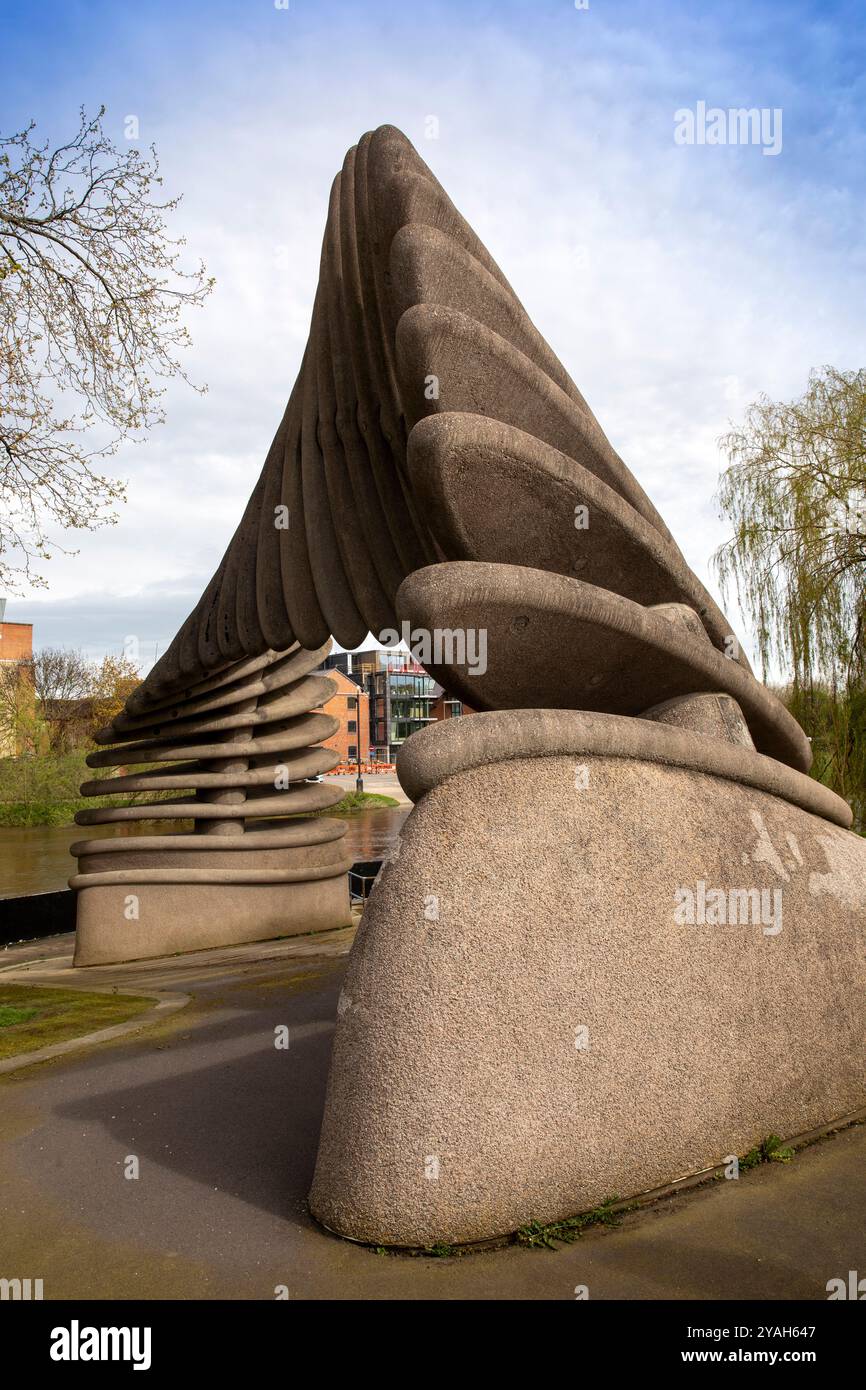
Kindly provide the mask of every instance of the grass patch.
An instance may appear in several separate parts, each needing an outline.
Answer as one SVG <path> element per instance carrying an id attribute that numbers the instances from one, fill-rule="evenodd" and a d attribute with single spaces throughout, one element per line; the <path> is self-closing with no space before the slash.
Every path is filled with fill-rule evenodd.
<path id="1" fill-rule="evenodd" d="M 10 802 L 0 803 L 0 825 L 7 827 L 27 827 L 64 825 L 73 823 L 75 812 L 86 805 L 83 799 L 74 801 L 60 802 L 50 801 L 20 802 Z"/>
<path id="2" fill-rule="evenodd" d="M 22 1008 L 9 1005 L 0 1005 L 0 1029 L 29 1020 L 39 1012 L 36 1008 Z"/>
<path id="3" fill-rule="evenodd" d="M 119 994 L 100 994 L 81 991 L 34 987 L 23 985 L 5 985 L 0 988 L 0 1060 L 12 1057 L 130 1020 L 153 1007 L 153 1000 Z"/>
<path id="4" fill-rule="evenodd" d="M 399 806 L 399 802 L 393 798 L 383 794 L 352 791 L 346 794 L 339 803 L 313 814 L 329 816 L 353 816 L 368 809 L 379 808 L 391 808 Z"/>
<path id="5" fill-rule="evenodd" d="M 584 1230 L 595 1225 L 617 1227 L 627 1209 L 621 1208 L 618 1212 L 613 1209 L 620 1199 L 613 1196 L 606 1199 L 595 1209 L 564 1220 L 546 1225 L 533 1221 L 518 1229 L 515 1236 L 517 1244 L 531 1248 L 556 1249 L 556 1242 L 571 1244 L 580 1237 Z"/>
<path id="6" fill-rule="evenodd" d="M 761 1143 L 739 1159 L 739 1170 L 748 1170 L 767 1162 L 790 1162 L 794 1156 L 794 1150 L 785 1146 L 778 1135 L 768 1135 Z"/>

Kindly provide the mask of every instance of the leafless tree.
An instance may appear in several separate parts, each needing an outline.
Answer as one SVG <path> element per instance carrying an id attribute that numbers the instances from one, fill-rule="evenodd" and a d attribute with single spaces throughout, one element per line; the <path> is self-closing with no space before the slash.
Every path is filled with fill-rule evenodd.
<path id="1" fill-rule="evenodd" d="M 44 647 L 29 658 L 0 664 L 0 756 L 11 756 L 18 752 L 62 752 L 89 742 L 94 732 L 118 713 L 131 690 L 139 683 L 140 675 L 134 664 L 124 656 L 105 656 L 99 664 L 91 663 L 79 650 Z"/>
<path id="2" fill-rule="evenodd" d="M 160 179 L 155 151 L 117 150 L 102 128 L 103 108 L 90 120 L 82 108 L 78 132 L 64 145 L 37 144 L 33 125 L 0 141 L 0 587 L 10 589 L 25 579 L 45 583 L 32 566 L 62 546 L 46 534 L 52 528 L 92 529 L 115 521 L 114 505 L 125 497 L 123 484 L 99 472 L 99 461 L 116 452 L 122 440 L 163 420 L 163 381 L 176 375 L 189 382 L 177 355 L 190 341 L 183 319 L 187 307 L 201 304 L 214 285 L 202 265 L 188 271 L 181 266 L 183 240 L 168 237 L 166 219 L 181 200 L 159 201 Z"/>

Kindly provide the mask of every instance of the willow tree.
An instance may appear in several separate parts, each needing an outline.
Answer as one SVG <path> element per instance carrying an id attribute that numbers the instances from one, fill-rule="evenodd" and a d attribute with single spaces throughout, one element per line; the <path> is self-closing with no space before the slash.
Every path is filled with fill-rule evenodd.
<path id="1" fill-rule="evenodd" d="M 25 577 L 40 582 L 31 565 L 61 547 L 50 539 L 52 529 L 92 529 L 114 519 L 113 507 L 123 496 L 123 486 L 101 470 L 101 462 L 116 451 L 122 440 L 162 420 L 165 379 L 185 375 L 179 354 L 189 341 L 184 319 L 188 307 L 200 304 L 213 287 L 202 266 L 183 267 L 182 240 L 168 235 L 168 221 L 180 199 L 162 199 L 156 152 L 116 148 L 102 127 L 102 108 L 94 119 L 82 112 L 78 129 L 68 141 L 54 146 L 34 139 L 34 125 L 0 140 L 0 588 L 11 589 Z"/>
<path id="2" fill-rule="evenodd" d="M 714 566 L 725 594 L 734 585 L 741 607 L 754 624 L 764 676 L 774 666 L 789 676 L 788 702 L 814 740 L 815 774 L 853 801 L 860 825 L 866 812 L 866 504 L 866 370 L 844 372 L 827 366 L 811 373 L 805 395 L 793 402 L 775 402 L 764 396 L 749 407 L 744 422 L 719 441 L 730 462 L 721 477 L 718 497 L 721 515 L 733 525 L 733 535 L 714 555 Z"/>

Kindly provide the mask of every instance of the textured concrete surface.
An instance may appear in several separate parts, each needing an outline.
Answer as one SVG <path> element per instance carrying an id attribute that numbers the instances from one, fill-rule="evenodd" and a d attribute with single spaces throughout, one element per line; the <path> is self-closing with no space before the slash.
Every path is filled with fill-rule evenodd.
<path id="1" fill-rule="evenodd" d="M 756 788 L 848 829 L 853 816 L 846 802 L 817 781 L 747 748 L 700 736 L 685 727 L 660 726 L 656 721 L 581 711 L 527 709 L 478 713 L 467 719 L 434 724 L 414 735 L 398 752 L 398 773 L 413 803 L 454 773 L 473 767 L 529 758 L 546 758 L 569 752 L 577 757 L 586 754 L 680 767 L 724 778 L 745 789 Z"/>
<path id="2" fill-rule="evenodd" d="M 124 884 L 81 889 L 78 897 L 76 966 L 83 967 L 162 956 L 331 929 L 348 925 L 351 919 L 347 871 L 351 863 L 340 854 L 334 866 L 319 870 L 308 864 L 299 873 L 300 882 L 287 881 L 287 870 L 277 870 L 275 884 L 260 881 L 269 871 L 260 862 L 253 871 L 259 881 L 227 883 L 138 884 L 132 871 Z M 136 918 L 128 920 L 130 894 L 137 899 Z"/>
<path id="3" fill-rule="evenodd" d="M 723 648 L 731 626 L 675 548 L 615 490 L 578 462 L 521 430 L 482 415 L 447 411 L 421 419 L 408 437 L 407 464 L 414 487 L 443 553 L 453 559 L 524 565 L 530 562 L 537 568 L 576 577 L 647 605 L 676 600 L 690 604 L 717 646 Z M 748 660 L 738 651 L 736 659 L 748 670 Z"/>
<path id="4" fill-rule="evenodd" d="M 304 1207 L 315 1155 L 331 1041 L 350 932 L 89 970 L 81 987 L 91 988 L 97 976 L 124 989 L 188 990 L 195 1000 L 171 1021 L 116 1043 L 0 1079 L 0 1275 L 44 1278 L 46 1298 L 273 1298 L 277 1285 L 286 1285 L 292 1299 L 574 1300 L 576 1285 L 586 1285 L 590 1299 L 825 1299 L 827 1280 L 864 1267 L 866 1128 L 854 1128 L 805 1150 L 789 1165 L 771 1164 L 628 1215 L 618 1230 L 594 1230 L 555 1252 L 509 1248 L 448 1258 L 387 1257 L 329 1236 L 313 1223 Z M 2 953 L 66 988 L 83 974 L 71 970 L 72 937 Z M 274 1028 L 285 1023 L 291 1031 L 288 1052 L 274 1050 Z M 139 1157 L 139 1179 L 122 1177 L 127 1155 Z"/>
<path id="5" fill-rule="evenodd" d="M 87 756 L 91 767 L 118 766 L 120 774 L 83 783 L 84 796 L 129 795 L 130 802 L 77 811 L 76 822 L 85 825 L 154 821 L 168 823 L 168 833 L 83 840 L 70 846 L 79 866 L 69 885 L 78 890 L 76 965 L 89 966 L 345 926 L 351 921 L 343 822 L 304 814 L 333 806 L 343 795 L 339 786 L 308 780 L 334 766 L 337 754 L 310 741 L 333 733 L 337 720 L 311 711 L 334 691 L 334 681 L 315 673 L 330 648 L 330 641 L 316 651 L 296 648 L 237 663 L 184 691 L 181 697 L 141 713 L 135 700 L 95 737 L 105 747 Z"/>
<path id="6" fill-rule="evenodd" d="M 478 1239 L 593 1207 L 612 1193 L 625 1198 L 745 1152 L 769 1133 L 790 1137 L 854 1111 L 866 1101 L 866 1022 L 862 984 L 866 919 L 866 841 L 773 796 L 685 767 L 587 755 L 512 760 L 455 773 L 423 797 L 403 827 L 399 856 L 386 866 L 368 905 L 346 978 L 311 1207 L 322 1222 L 345 1235 L 386 1244 L 417 1245 Z M 699 895 L 718 890 L 736 921 L 684 920 L 676 914 L 681 889 Z M 646 724 L 652 735 L 704 743 L 698 736 Z"/>
<path id="7" fill-rule="evenodd" d="M 528 708 L 578 709 L 630 716 L 676 696 L 725 691 L 740 704 L 757 750 L 805 772 L 812 761 L 811 747 L 803 731 L 777 697 L 734 660 L 728 659 L 709 642 L 694 613 L 695 633 L 663 610 L 680 610 L 682 605 L 647 606 L 576 578 L 512 564 L 455 561 L 433 565 L 412 573 L 401 586 L 396 599 L 400 620 L 419 632 L 461 634 L 485 632 L 484 661 L 474 660 L 480 638 L 458 644 L 440 637 L 440 649 L 423 662 L 437 680 L 477 710 Z"/>
<path id="8" fill-rule="evenodd" d="M 677 697 L 642 711 L 640 718 L 701 734 L 717 740 L 754 750 L 754 744 L 739 705 L 730 696 L 723 693 L 708 693 Z"/>

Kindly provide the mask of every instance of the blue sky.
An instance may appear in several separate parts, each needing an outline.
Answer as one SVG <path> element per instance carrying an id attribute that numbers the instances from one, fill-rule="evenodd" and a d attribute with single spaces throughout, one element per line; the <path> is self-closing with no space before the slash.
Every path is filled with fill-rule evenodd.
<path id="1" fill-rule="evenodd" d="M 365 130 L 390 121 L 406 131 L 488 247 L 590 403 L 612 441 L 662 512 L 695 570 L 709 580 L 708 558 L 726 533 L 712 502 L 721 462 L 716 439 L 762 390 L 779 397 L 798 396 L 814 366 L 862 367 L 866 263 L 866 8 L 863 4 L 591 0 L 583 11 L 570 0 L 368 3 L 309 0 L 190 3 L 6 3 L 0 4 L 3 40 L 0 127 L 7 134 L 33 117 L 47 138 L 69 134 L 79 106 L 107 105 L 106 126 L 121 144 L 125 116 L 138 115 L 142 144 L 156 143 L 168 192 L 185 194 L 174 226 L 217 278 L 216 293 L 190 321 L 194 342 L 185 365 L 210 391 L 199 398 L 178 384 L 168 391 L 166 424 L 114 460 L 130 496 L 115 528 L 65 539 L 80 552 L 47 565 L 48 591 L 10 599 L 7 618 L 34 622 L 36 643 L 78 646 L 95 657 L 136 635 L 145 665 L 166 644 L 214 569 L 252 487 L 297 370 L 307 332 L 330 182 L 347 149 Z M 758 146 L 677 146 L 673 112 L 697 104 L 782 109 L 781 153 L 767 157 Z M 439 119 L 438 139 L 426 138 L 430 115 Z"/>

